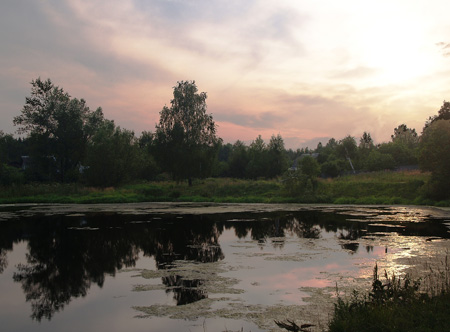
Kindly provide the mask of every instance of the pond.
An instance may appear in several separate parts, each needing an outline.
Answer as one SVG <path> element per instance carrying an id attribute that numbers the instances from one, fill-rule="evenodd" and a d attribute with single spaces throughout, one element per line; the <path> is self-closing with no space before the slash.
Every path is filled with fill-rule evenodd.
<path id="1" fill-rule="evenodd" d="M 441 269 L 450 248 L 450 211 L 423 207 L 323 206 L 244 204 L 196 204 L 142 203 L 109 205 L 0 205 L 0 320 L 4 331 L 254 331 L 282 331 L 273 321 L 290 319 L 302 324 L 315 324 L 310 331 L 324 331 L 337 295 L 346 296 L 356 289 L 362 291 L 369 289 L 375 264 L 383 271 L 400 275 L 407 273 L 422 277 L 430 268 Z"/>

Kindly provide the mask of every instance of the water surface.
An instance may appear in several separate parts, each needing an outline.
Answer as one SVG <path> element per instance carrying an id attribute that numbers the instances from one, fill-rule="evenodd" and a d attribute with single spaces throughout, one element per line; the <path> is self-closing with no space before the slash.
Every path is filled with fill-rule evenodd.
<path id="1" fill-rule="evenodd" d="M 91 331 L 98 330 L 121 331 L 265 331 L 278 330 L 273 320 L 293 319 L 300 323 L 314 323 L 316 331 L 324 327 L 336 296 L 336 285 L 341 295 L 354 289 L 368 289 L 374 264 L 390 272 L 404 274 L 413 267 L 416 273 L 426 269 L 424 262 L 441 261 L 449 247 L 449 213 L 441 210 L 412 207 L 350 207 L 283 205 L 126 204 L 122 205 L 54 205 L 0 206 L 0 320 L 5 331 Z"/>

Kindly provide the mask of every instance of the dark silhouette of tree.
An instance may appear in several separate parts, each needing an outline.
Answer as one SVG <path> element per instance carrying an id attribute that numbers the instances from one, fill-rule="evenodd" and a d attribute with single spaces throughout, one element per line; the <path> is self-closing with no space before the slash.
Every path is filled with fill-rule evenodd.
<path id="1" fill-rule="evenodd" d="M 41 172 L 50 172 L 51 177 L 56 177 L 63 182 L 68 179 L 73 180 L 78 174 L 77 170 L 85 155 L 87 143 L 103 120 L 102 108 L 92 111 L 87 106 L 85 100 L 73 98 L 61 88 L 54 85 L 50 79 L 44 81 L 39 78 L 32 81 L 31 97 L 26 97 L 26 102 L 19 116 L 14 117 L 14 125 L 19 126 L 18 132 L 30 134 L 36 143 L 36 149 L 32 149 L 30 153 L 36 164 L 40 163 Z M 50 160 L 54 161 L 54 166 L 49 165 Z"/>
<path id="2" fill-rule="evenodd" d="M 435 199 L 444 199 L 450 197 L 450 120 L 436 120 L 426 127 L 421 137 L 419 157 L 419 164 L 421 169 L 425 171 L 431 171 L 432 175 L 427 187 L 428 195 Z"/>
<path id="3" fill-rule="evenodd" d="M 171 101 L 171 107 L 164 106 L 160 114 L 160 119 L 159 123 L 156 127 L 156 142 L 157 152 L 156 156 L 162 166 L 162 170 L 171 173 L 174 178 L 178 181 L 188 179 L 189 185 L 192 185 L 192 177 L 203 177 L 211 173 L 213 164 L 221 139 L 216 136 L 216 125 L 213 119 L 212 115 L 206 113 L 207 108 L 206 103 L 207 96 L 205 92 L 198 93 L 198 91 L 195 81 L 181 81 L 174 87 L 173 98 Z"/>
<path id="4" fill-rule="evenodd" d="M 238 140 L 233 145 L 232 151 L 229 158 L 229 172 L 231 177 L 238 178 L 246 178 L 246 171 L 249 160 L 248 147 L 242 142 Z"/>
<path id="5" fill-rule="evenodd" d="M 88 146 L 87 151 L 86 164 L 88 167 L 85 171 L 85 176 L 89 185 L 105 187 L 118 185 L 134 178 L 138 177 L 140 163 L 139 147 L 134 132 L 115 126 L 114 122 L 106 119 L 92 138 Z"/>
<path id="6" fill-rule="evenodd" d="M 436 115 L 430 116 L 426 122 L 424 127 L 423 130 L 424 131 L 434 122 L 438 120 L 450 120 L 450 102 L 444 100 L 443 104 L 438 112 L 438 114 Z"/>

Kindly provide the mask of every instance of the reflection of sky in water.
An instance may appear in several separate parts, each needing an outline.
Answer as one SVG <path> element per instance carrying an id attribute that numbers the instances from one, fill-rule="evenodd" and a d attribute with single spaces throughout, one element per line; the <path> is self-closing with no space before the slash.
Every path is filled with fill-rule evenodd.
<path id="1" fill-rule="evenodd" d="M 239 296 L 250 303 L 271 305 L 281 302 L 285 304 L 303 304 L 302 297 L 309 295 L 299 289 L 306 287 L 334 287 L 337 281 L 331 276 L 338 275 L 358 277 L 360 272 L 359 266 L 370 264 L 376 260 L 385 256 L 385 247 L 376 247 L 368 251 L 364 248 L 360 248 L 354 253 L 342 250 L 334 233 L 321 233 L 321 239 L 302 239 L 295 236 L 287 236 L 282 249 L 274 247 L 269 244 L 262 248 L 258 246 L 256 241 L 252 241 L 248 238 L 235 240 L 232 229 L 223 233 L 220 240 L 225 256 L 224 264 L 228 264 L 233 268 L 225 276 L 241 279 L 237 287 L 244 289 L 245 293 Z"/>

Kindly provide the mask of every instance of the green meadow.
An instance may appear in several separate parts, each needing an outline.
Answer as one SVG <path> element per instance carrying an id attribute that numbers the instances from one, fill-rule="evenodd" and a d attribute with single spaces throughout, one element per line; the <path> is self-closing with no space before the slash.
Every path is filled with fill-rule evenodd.
<path id="1" fill-rule="evenodd" d="M 331 179 L 318 179 L 316 190 L 297 195 L 289 194 L 281 178 L 269 180 L 249 180 L 226 178 L 211 178 L 195 180 L 190 187 L 187 182 L 164 181 L 142 182 L 115 187 L 97 188 L 86 186 L 79 183 L 69 184 L 54 183 L 50 184 L 36 183 L 1 187 L 0 196 L 0 203 L 4 204 L 17 203 L 120 203 L 143 202 L 206 202 L 229 203 L 299 203 L 318 204 L 322 203 L 333 204 L 385 204 L 450 206 L 450 200 L 434 201 L 426 197 L 425 190 L 430 174 L 417 171 L 396 172 L 392 171 L 384 171 L 342 176 Z"/>

